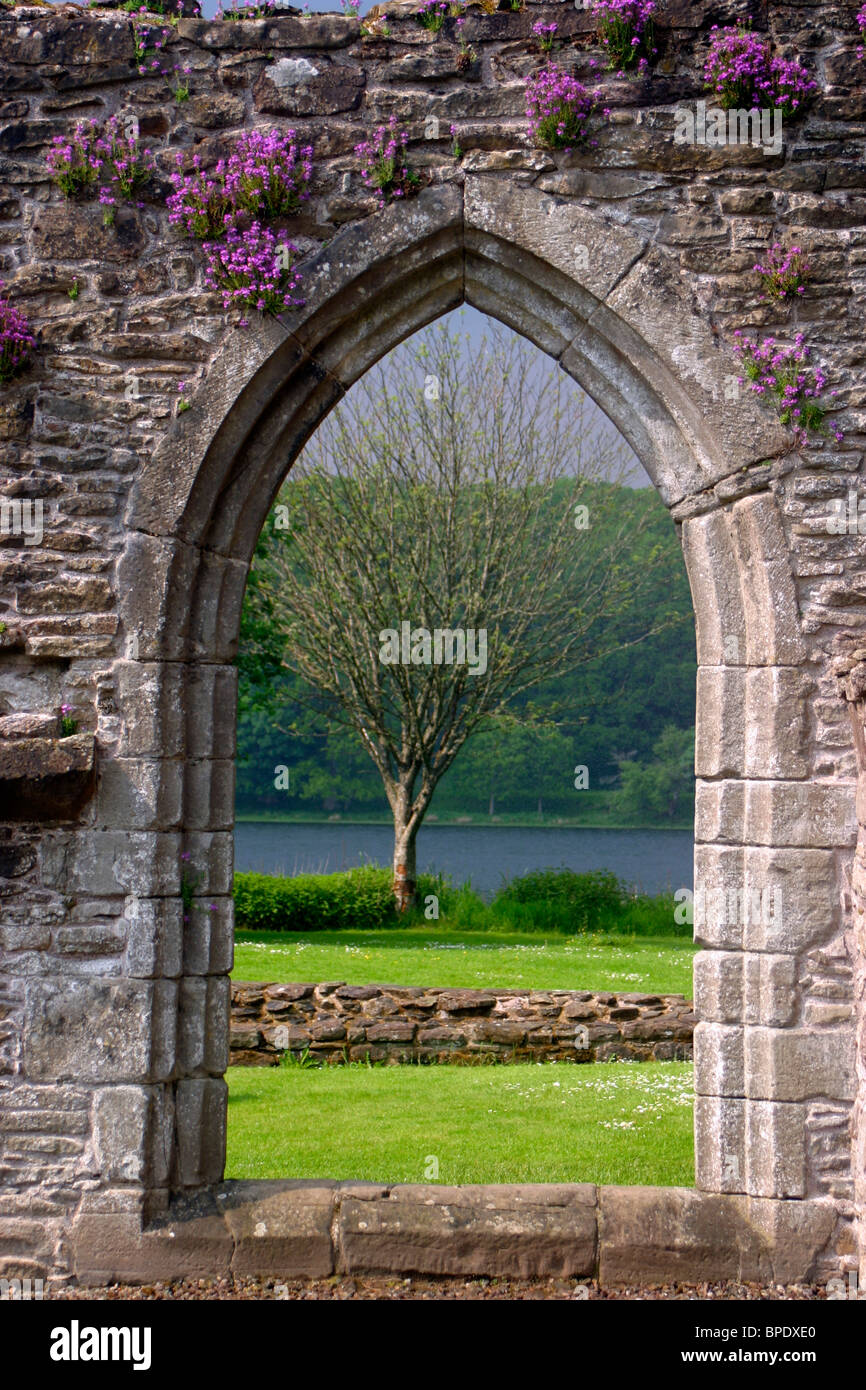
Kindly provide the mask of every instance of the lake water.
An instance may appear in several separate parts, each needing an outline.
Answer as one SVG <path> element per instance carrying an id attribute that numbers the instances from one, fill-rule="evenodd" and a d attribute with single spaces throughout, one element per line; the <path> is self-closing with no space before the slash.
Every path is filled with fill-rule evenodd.
<path id="1" fill-rule="evenodd" d="M 418 867 L 420 872 L 444 872 L 458 885 L 469 880 L 477 891 L 490 898 L 503 881 L 536 869 L 566 867 L 578 871 L 608 869 L 646 893 L 693 887 L 693 836 L 689 830 L 630 830 L 573 828 L 423 825 L 418 835 Z M 235 829 L 235 869 L 274 874 L 338 871 L 366 862 L 391 864 L 393 837 L 387 825 L 238 823 Z"/>

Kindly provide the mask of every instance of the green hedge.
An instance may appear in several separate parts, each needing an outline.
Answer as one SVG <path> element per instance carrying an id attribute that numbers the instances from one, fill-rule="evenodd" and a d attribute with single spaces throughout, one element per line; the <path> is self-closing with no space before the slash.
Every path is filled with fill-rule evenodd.
<path id="1" fill-rule="evenodd" d="M 391 870 L 374 866 L 364 866 L 346 871 L 322 875 L 306 874 L 288 877 L 249 873 L 236 873 L 234 883 L 235 922 L 238 929 L 301 932 L 346 929 L 380 929 L 398 923 L 392 888 L 393 876 Z M 427 895 L 436 894 L 440 901 L 440 913 L 450 889 L 441 879 L 432 875 L 418 875 L 418 893 L 421 904 Z"/>
<path id="2" fill-rule="evenodd" d="M 339 873 L 286 877 L 248 873 L 236 873 L 234 891 L 236 927 L 240 930 L 307 932 L 347 929 L 372 930 L 438 923 L 440 928 L 469 931 L 498 930 L 575 934 L 598 931 L 651 936 L 691 936 L 691 926 L 675 924 L 673 895 L 636 895 L 611 872 L 576 873 L 567 869 L 531 872 L 506 884 L 488 904 L 467 884 L 456 890 L 441 876 L 419 875 L 417 906 L 403 917 L 398 917 L 391 889 L 392 875 L 388 868 L 366 866 Z M 425 900 L 432 894 L 438 899 L 438 918 L 425 918 Z"/>

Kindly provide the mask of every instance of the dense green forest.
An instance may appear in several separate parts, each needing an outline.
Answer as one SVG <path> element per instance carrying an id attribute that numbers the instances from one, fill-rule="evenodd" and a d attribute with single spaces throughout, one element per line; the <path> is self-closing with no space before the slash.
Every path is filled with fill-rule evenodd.
<path id="1" fill-rule="evenodd" d="M 616 650 L 563 679 L 544 684 L 515 704 L 513 717 L 473 736 L 437 789 L 431 811 L 445 821 L 461 814 L 477 817 L 560 818 L 598 824 L 688 824 L 692 818 L 695 663 L 694 623 L 686 575 L 677 533 L 655 490 L 618 487 L 617 511 L 626 510 L 650 520 L 623 563 L 640 564 L 661 551 L 661 562 L 653 566 L 650 599 L 623 610 L 606 635 Z M 265 632 L 246 601 L 240 632 L 237 813 L 306 816 L 353 815 L 390 821 L 390 813 L 378 774 L 356 736 L 342 728 L 330 728 L 317 696 L 279 662 L 278 634 Z M 257 560 L 280 541 L 280 531 L 269 522 L 258 541 Z M 249 586 L 256 583 L 255 560 Z"/>

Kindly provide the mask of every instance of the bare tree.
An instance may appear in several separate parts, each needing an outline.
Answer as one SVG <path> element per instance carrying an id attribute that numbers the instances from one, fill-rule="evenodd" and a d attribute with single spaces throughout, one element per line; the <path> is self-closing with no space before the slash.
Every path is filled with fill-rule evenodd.
<path id="1" fill-rule="evenodd" d="M 248 598 L 280 647 L 280 659 L 326 699 L 329 719 L 355 730 L 379 772 L 394 819 L 394 891 L 400 911 L 412 904 L 416 888 L 416 837 L 436 786 L 474 730 L 492 726 L 521 693 L 617 646 L 605 646 L 605 625 L 639 590 L 649 568 L 628 563 L 640 526 L 616 485 L 628 469 L 628 450 L 611 429 L 600 431 L 585 397 L 551 364 L 533 371 L 534 353 L 524 341 L 498 330 L 478 348 L 440 324 L 395 351 L 357 385 L 307 445 L 277 501 L 273 542 L 261 547 Z"/>

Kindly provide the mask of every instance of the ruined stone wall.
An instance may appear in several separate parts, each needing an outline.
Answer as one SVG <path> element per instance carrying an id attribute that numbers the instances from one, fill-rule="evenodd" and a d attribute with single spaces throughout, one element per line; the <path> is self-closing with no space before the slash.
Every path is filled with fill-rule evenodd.
<path id="1" fill-rule="evenodd" d="M 285 1053 L 327 1061 L 474 1063 L 521 1060 L 586 1062 L 691 1060 L 694 1019 L 691 1005 L 683 996 L 549 990 L 421 988 L 380 985 L 350 986 L 343 982 L 268 984 L 233 981 L 231 991 L 230 1061 L 232 1065 L 275 1065 Z"/>
<path id="2" fill-rule="evenodd" d="M 559 61 L 590 83 L 600 56 L 588 14 L 565 3 L 467 14 L 464 34 L 477 55 L 466 69 L 451 24 L 434 36 L 392 6 L 386 36 L 362 38 L 357 20 L 329 14 L 220 25 L 182 18 L 168 48 L 190 70 L 190 100 L 174 102 L 163 79 L 137 73 L 130 16 L 104 8 L 0 9 L 0 276 L 39 334 L 34 368 L 0 392 L 0 493 L 45 502 L 44 538 L 0 537 L 0 1105 L 0 1270 L 69 1269 L 72 1224 L 92 1213 L 133 1222 L 165 1208 L 169 1194 L 222 1176 L 229 1030 L 235 650 L 246 565 L 276 487 L 309 433 L 361 372 L 409 332 L 465 299 L 528 335 L 589 389 L 637 451 L 681 528 L 698 625 L 697 881 L 712 888 L 780 888 L 785 911 L 775 921 L 699 920 L 695 1035 L 698 1189 L 777 1201 L 813 1199 L 838 1215 L 837 1249 L 852 1255 L 851 1222 L 865 1203 L 863 1124 L 851 1131 L 858 1085 L 855 1006 L 862 1011 L 864 969 L 852 926 L 858 756 L 833 660 L 841 641 L 863 630 L 863 542 L 856 519 L 866 437 L 863 322 L 866 305 L 865 92 L 852 3 L 757 4 L 750 12 L 783 53 L 806 59 L 821 87 L 807 117 L 786 127 L 782 150 L 674 144 L 677 108 L 698 102 L 710 24 L 739 18 L 742 4 L 671 1 L 659 14 L 657 63 L 646 81 L 599 77 L 611 115 L 592 147 L 569 154 L 532 148 L 526 137 L 523 78 L 543 62 L 530 30 L 538 19 L 559 24 Z M 168 225 L 165 197 L 177 150 L 214 161 L 243 128 L 290 123 L 316 150 L 312 198 L 291 228 L 301 259 L 306 306 L 241 330 L 204 286 L 200 249 Z M 827 371 L 846 438 L 797 448 L 768 405 L 732 389 L 732 331 L 752 327 L 783 333 L 802 328 Z M 49 143 L 81 117 L 136 116 L 160 172 L 107 228 L 97 203 L 64 201 L 45 167 Z M 354 145 L 393 114 L 410 136 L 411 162 L 429 182 L 417 198 L 380 211 L 361 181 Z M 774 239 L 803 246 L 815 275 L 791 313 L 761 299 L 750 267 Z M 854 530 L 829 533 L 828 505 L 855 492 Z M 194 908 L 184 922 L 181 854 L 200 876 Z M 76 734 L 57 737 L 62 703 L 75 707 Z M 176 414 L 180 381 L 192 408 Z"/>

